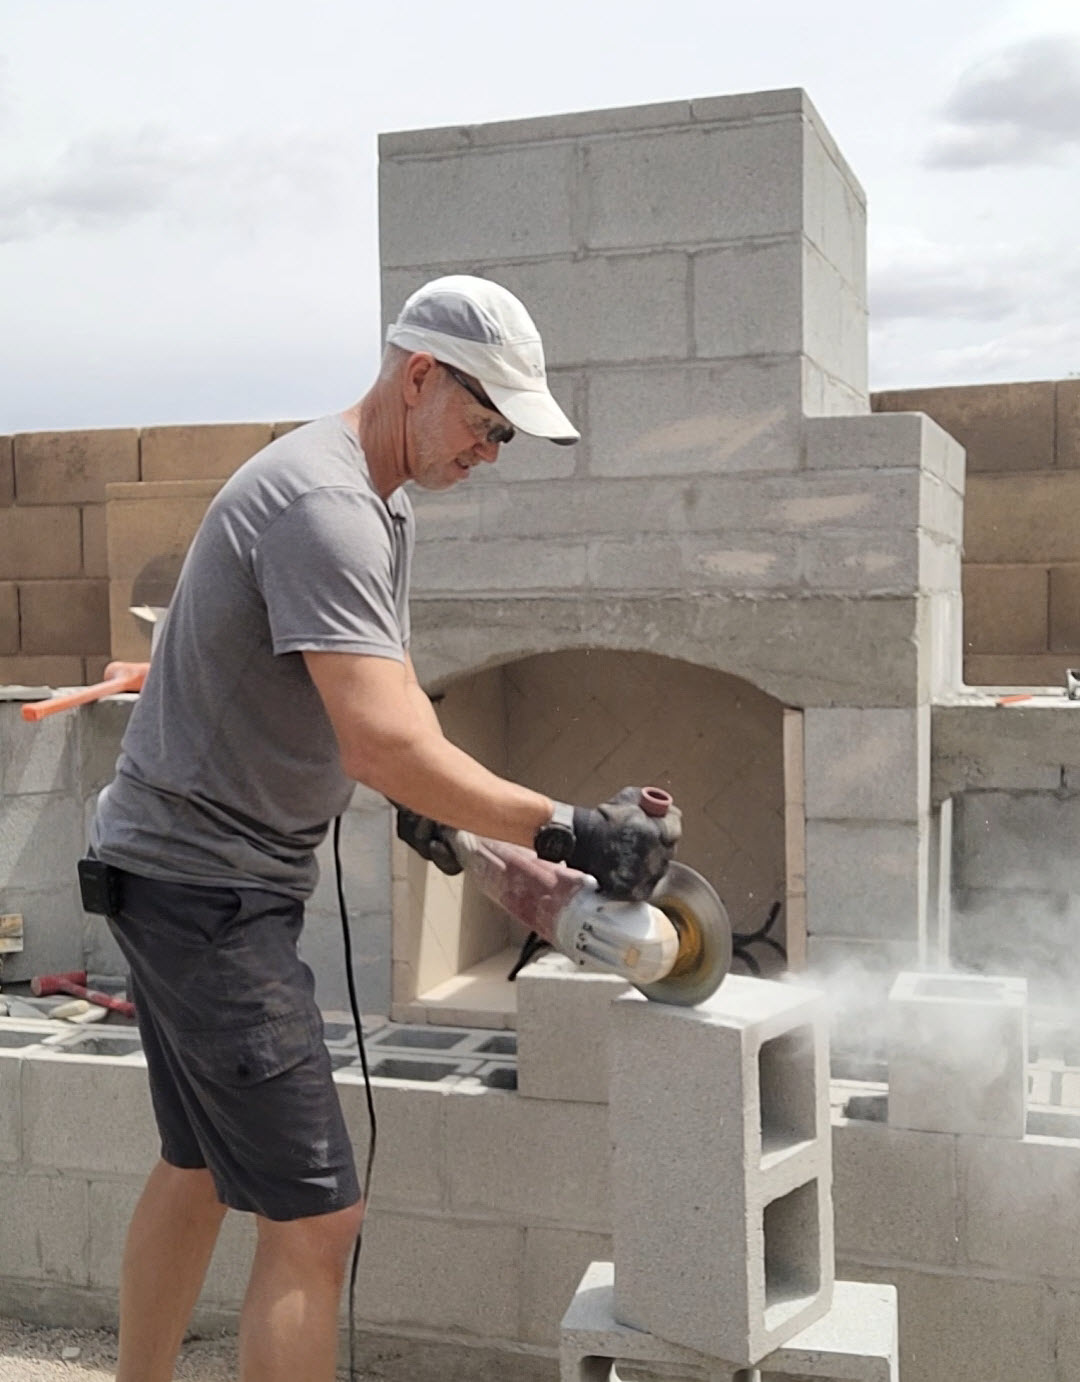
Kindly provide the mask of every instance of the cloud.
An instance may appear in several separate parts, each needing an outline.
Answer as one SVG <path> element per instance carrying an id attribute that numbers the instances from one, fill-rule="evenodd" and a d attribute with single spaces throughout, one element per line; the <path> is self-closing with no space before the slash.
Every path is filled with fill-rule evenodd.
<path id="1" fill-rule="evenodd" d="M 1038 37 L 1008 46 L 964 73 L 943 109 L 944 122 L 923 159 L 926 166 L 955 169 L 1048 163 L 1080 144 L 1080 40 L 1071 35 Z"/>
<path id="2" fill-rule="evenodd" d="M 1019 310 L 1046 264 L 1045 251 L 962 244 L 935 244 L 919 238 L 886 248 L 875 257 L 870 274 L 869 290 L 871 319 L 876 324 L 913 319 L 955 319 L 984 322 L 1001 321 Z"/>
<path id="3" fill-rule="evenodd" d="M 152 127 L 132 133 L 99 134 L 72 142 L 48 169 L 0 178 L 0 243 L 34 239 L 62 230 L 97 231 L 117 228 L 153 215 L 167 215 L 171 225 L 192 229 L 204 225 L 250 226 L 272 214 L 277 227 L 290 218 L 303 220 L 326 211 L 327 204 L 347 182 L 350 174 L 343 150 L 330 140 L 301 135 L 283 136 L 271 141 L 244 136 L 181 141 L 162 128 Z"/>

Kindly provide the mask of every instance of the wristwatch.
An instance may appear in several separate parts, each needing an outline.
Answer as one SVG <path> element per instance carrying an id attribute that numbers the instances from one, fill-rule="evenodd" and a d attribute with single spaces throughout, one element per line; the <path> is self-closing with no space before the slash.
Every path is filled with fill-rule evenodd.
<path id="1" fill-rule="evenodd" d="M 566 863 L 572 855 L 576 841 L 573 823 L 574 808 L 566 803 L 556 802 L 550 820 L 537 831 L 534 840 L 534 850 L 539 858 L 554 863 Z"/>

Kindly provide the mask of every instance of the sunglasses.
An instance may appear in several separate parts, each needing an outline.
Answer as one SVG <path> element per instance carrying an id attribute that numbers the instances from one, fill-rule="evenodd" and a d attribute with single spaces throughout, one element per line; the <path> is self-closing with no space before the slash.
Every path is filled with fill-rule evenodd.
<path id="1" fill-rule="evenodd" d="M 439 361 L 439 363 L 455 381 L 483 407 L 491 412 L 498 413 L 498 409 L 485 392 L 454 367 Z M 494 422 L 488 428 L 485 439 L 488 443 L 505 444 L 513 440 L 516 433 L 513 426 L 505 422 Z"/>

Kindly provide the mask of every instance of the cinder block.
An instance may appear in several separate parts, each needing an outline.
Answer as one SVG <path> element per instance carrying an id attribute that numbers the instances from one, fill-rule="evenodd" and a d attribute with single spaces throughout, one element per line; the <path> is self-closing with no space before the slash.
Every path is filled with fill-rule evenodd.
<path id="1" fill-rule="evenodd" d="M 858 468 L 870 470 L 920 467 L 928 457 L 938 454 L 934 443 L 940 430 L 930 419 L 919 413 L 912 412 L 895 415 L 846 417 L 817 417 L 807 419 L 805 430 L 806 465 L 809 470 Z"/>
<path id="2" fill-rule="evenodd" d="M 801 265 L 806 251 L 801 236 L 774 241 L 737 244 L 698 253 L 693 258 L 694 355 L 706 359 L 799 353 L 804 347 L 805 331 Z"/>
<path id="3" fill-rule="evenodd" d="M 799 586 L 797 561 L 799 546 L 797 539 L 757 533 L 741 533 L 735 545 L 720 535 L 710 538 L 698 536 L 671 539 L 665 537 L 643 538 L 629 545 L 624 536 L 592 541 L 588 548 L 588 582 L 594 589 L 616 591 L 682 591 L 688 588 L 737 594 L 759 591 L 793 591 Z"/>
<path id="4" fill-rule="evenodd" d="M 607 1113 L 603 1106 L 523 1099 L 514 1094 L 471 1084 L 451 1089 L 445 1111 L 445 1173 L 449 1208 L 460 1214 L 495 1214 L 516 1219 L 527 1205 L 529 1220 L 606 1231 L 610 1229 L 610 1147 Z"/>
<path id="5" fill-rule="evenodd" d="M 0 1215 L 0 1260 L 5 1278 L 83 1285 L 87 1283 L 88 1259 L 88 1237 L 87 1183 L 80 1178 L 53 1174 L 30 1174 L 23 1171 L 16 1174 L 0 1174 L 0 1195 L 4 1210 Z"/>
<path id="6" fill-rule="evenodd" d="M 522 1339 L 547 1348 L 558 1347 L 560 1340 L 560 1323 L 574 1298 L 579 1283 L 592 1262 L 611 1259 L 611 1240 L 605 1235 L 570 1230 L 528 1226 L 525 1232 L 525 1254 L 522 1278 Z"/>
<path id="7" fill-rule="evenodd" d="M 109 487 L 107 513 L 109 574 L 112 579 L 129 578 L 141 587 L 138 593 L 142 603 L 167 603 L 182 561 L 211 501 L 221 487 L 221 480 L 166 481 Z M 154 582 L 163 588 L 156 591 L 147 586 Z"/>
<path id="8" fill-rule="evenodd" d="M 957 1263 L 957 1196 L 956 1141 L 953 1137 L 896 1128 L 884 1123 L 850 1119 L 835 1114 L 833 1128 L 833 1190 L 837 1257 L 868 1261 L 889 1260 L 948 1267 Z"/>
<path id="9" fill-rule="evenodd" d="M 806 709 L 804 713 L 805 739 L 805 803 L 807 818 L 839 820 L 919 821 L 929 808 L 930 706 L 910 710 Z"/>
<path id="10" fill-rule="evenodd" d="M 526 258 L 571 253 L 576 247 L 572 211 L 578 154 L 571 144 L 549 144 L 503 151 L 461 152 L 434 159 L 382 162 L 379 172 L 380 241 L 382 264 L 391 267 L 472 262 L 491 264 L 505 258 Z M 441 208 L 437 219 L 423 213 L 423 208 L 436 204 Z"/>
<path id="11" fill-rule="evenodd" d="M 1080 799 L 1048 793 L 1019 793 L 984 791 L 956 802 L 958 885 L 967 888 L 993 888 L 1017 891 L 1073 893 L 1080 892 L 1080 863 L 1074 847 L 1080 822 Z"/>
<path id="12" fill-rule="evenodd" d="M 1051 381 L 888 391 L 874 394 L 874 411 L 917 411 L 929 414 L 966 449 L 968 473 L 992 471 L 1025 471 L 1050 469 L 1054 462 L 1055 386 Z"/>
<path id="13" fill-rule="evenodd" d="M 630 990 L 630 985 L 616 976 L 584 972 L 565 956 L 548 953 L 530 964 L 517 975 L 518 1094 L 527 1098 L 606 1104 L 608 1099 L 609 1069 L 609 1006 L 614 999 Z"/>
<path id="14" fill-rule="evenodd" d="M 735 124 L 640 135 L 636 138 L 590 142 L 586 147 L 589 192 L 586 244 L 591 249 L 694 245 L 797 233 L 802 229 L 802 120 L 797 115 L 756 124 Z"/>
<path id="15" fill-rule="evenodd" d="M 901 1382 L 986 1382 L 990 1379 L 1022 1379 L 1026 1382 L 1067 1382 L 1070 1373 L 1058 1371 L 1054 1356 L 1056 1317 L 1053 1287 L 1043 1282 L 1019 1282 L 988 1274 L 982 1277 L 966 1274 L 908 1271 L 878 1264 L 843 1263 L 837 1268 L 855 1279 L 869 1275 L 895 1283 L 899 1298 Z"/>
<path id="16" fill-rule="evenodd" d="M 21 1141 L 21 1116 L 20 1083 L 21 1060 L 15 1049 L 0 1048 L 0 1163 L 14 1163 L 19 1160 Z"/>
<path id="17" fill-rule="evenodd" d="M 1080 654 L 1080 565 L 1051 568 L 1049 572 L 1049 641 L 1037 647 L 996 646 L 981 648 L 976 651 L 999 652 L 1024 652 L 1049 650 L 1056 653 Z"/>
<path id="18" fill-rule="evenodd" d="M 926 818 L 921 821 L 807 821 L 807 887 L 808 921 L 810 933 L 880 940 L 918 941 L 925 918 L 925 904 L 928 873 L 928 826 Z"/>
<path id="19" fill-rule="evenodd" d="M 963 1260 L 975 1268 L 999 1269 L 1007 1263 L 1009 1275 L 1075 1280 L 1080 1274 L 1080 1204 L 1075 1193 L 1080 1176 L 1080 1143 L 1062 1138 L 1028 1137 L 1014 1141 L 1001 1138 L 963 1137 L 957 1141 L 959 1232 Z"/>
<path id="20" fill-rule="evenodd" d="M 159 1155 L 160 1142 L 151 1110 L 145 1068 L 110 1058 L 57 1054 L 39 1058 L 29 1055 L 24 1058 L 23 1095 L 23 1154 L 28 1165 L 66 1171 L 104 1172 L 141 1176 L 147 1174 Z M 123 1127 L 123 1137 L 116 1136 L 118 1127 Z"/>
<path id="21" fill-rule="evenodd" d="M 668 1342 L 650 1333 L 636 1330 L 619 1323 L 615 1313 L 616 1277 L 611 1262 L 592 1261 L 562 1321 L 560 1353 L 560 1382 L 607 1382 L 619 1364 L 618 1376 L 639 1379 L 668 1379 L 672 1382 L 741 1382 L 745 1372 L 728 1362 Z M 797 1382 L 898 1382 L 898 1330 L 896 1289 L 889 1285 L 835 1282 L 834 1303 L 826 1315 L 762 1359 L 753 1376 L 765 1379 L 793 1378 Z"/>
<path id="22" fill-rule="evenodd" d="M 805 245 L 802 267 L 803 337 L 806 356 L 821 368 L 826 379 L 849 389 L 863 399 L 867 399 L 868 351 L 868 318 L 865 295 L 859 297 L 838 269 L 812 245 Z M 844 252 L 850 259 L 850 250 Z"/>
<path id="23" fill-rule="evenodd" d="M 20 656 L 0 657 L 0 685 L 45 686 L 56 688 L 83 685 L 83 660 L 78 656 Z"/>
<path id="24" fill-rule="evenodd" d="M 701 473 L 792 471 L 798 468 L 801 400 L 801 369 L 797 358 L 734 360 L 726 364 L 617 369 L 595 373 L 589 377 L 588 418 L 591 431 L 591 473 L 598 475 L 624 476 L 665 474 L 672 476 Z"/>
<path id="25" fill-rule="evenodd" d="M 81 512 L 83 575 L 88 578 L 107 579 L 109 575 L 106 527 L 106 505 L 101 504 L 83 506 Z"/>
<path id="26" fill-rule="evenodd" d="M 933 1132 L 1022 1139 L 1026 1120 L 1027 988 L 1025 979 L 967 975 L 902 973 L 897 977 L 889 997 L 889 1119 L 891 1126 Z"/>
<path id="27" fill-rule="evenodd" d="M 8 888 L 43 889 L 53 884 L 56 878 L 69 876 L 81 849 L 83 821 L 79 803 L 63 793 L 53 793 L 0 798 L 0 877 Z"/>
<path id="28" fill-rule="evenodd" d="M 35 579 L 77 577 L 81 571 L 81 544 L 79 511 L 77 507 L 56 505 L 37 509 L 17 507 L 0 509 L 0 580 L 26 581 Z"/>
<path id="29" fill-rule="evenodd" d="M 524 1230 L 515 1224 L 418 1216 L 372 1209 L 365 1219 L 364 1244 L 357 1280 L 358 1322 L 380 1325 L 409 1325 L 428 1331 L 450 1330 L 460 1335 L 509 1339 L 517 1338 L 521 1284 L 520 1280 Z"/>
<path id="30" fill-rule="evenodd" d="M 138 432 L 133 429 L 102 429 L 91 431 L 45 432 L 17 435 L 14 439 L 15 494 L 19 505 L 72 505 L 104 502 L 106 483 L 139 479 Z"/>
<path id="31" fill-rule="evenodd" d="M 0 583 L 0 655 L 8 656 L 17 654 L 19 650 L 20 626 L 17 586 L 12 582 Z"/>
<path id="32" fill-rule="evenodd" d="M 729 975 L 717 993 L 698 1008 L 675 1008 L 630 993 L 613 1003 L 611 1102 L 615 1263 L 615 1316 L 620 1322 L 741 1366 L 751 1365 L 827 1312 L 832 1301 L 833 1267 L 827 1040 L 823 1000 L 814 990 Z"/>
<path id="33" fill-rule="evenodd" d="M 56 715 L 30 726 L 21 717 L 21 707 L 17 702 L 0 703 L 0 792 L 4 797 L 70 791 L 75 787 L 74 772 L 77 736 L 75 719 L 71 716 Z"/>
<path id="34" fill-rule="evenodd" d="M 1066 670 L 1075 660 L 1072 654 L 1059 653 L 1047 654 L 968 655 L 964 658 L 963 669 L 965 685 L 1007 688 L 1051 687 L 1057 689 L 1064 687 Z"/>
<path id="35" fill-rule="evenodd" d="M 14 501 L 14 481 L 13 438 L 9 436 L 0 436 L 0 507 L 10 506 Z"/>
<path id="36" fill-rule="evenodd" d="M 417 544 L 413 572 L 413 590 L 420 595 L 445 591 L 478 593 L 483 591 L 534 590 L 580 588 L 584 582 L 586 566 L 586 548 L 583 542 L 519 541 L 504 539 L 431 543 L 420 539 Z"/>
<path id="37" fill-rule="evenodd" d="M 145 427 L 140 436 L 140 474 L 136 477 L 144 482 L 206 480 L 224 480 L 271 440 L 271 426 L 267 423 L 247 423 L 186 426 Z"/>
<path id="38" fill-rule="evenodd" d="M 381 1209 L 387 1205 L 437 1210 L 443 1203 L 445 1149 L 444 1126 L 447 1099 L 451 1086 L 439 1084 L 424 1086 L 409 1082 L 380 1078 L 372 1085 L 378 1132 L 372 1183 L 372 1200 Z M 369 1125 L 366 1097 L 361 1071 L 338 1072 L 336 1084 L 358 1165 L 362 1167 L 367 1156 Z M 370 1049 L 368 1062 L 375 1063 L 374 1049 Z"/>
<path id="39" fill-rule="evenodd" d="M 1048 643 L 1048 602 L 1052 618 L 1054 607 L 1052 595 L 1054 575 L 1044 567 L 1027 565 L 987 566 L 965 563 L 963 573 L 964 652 L 983 654 L 1007 654 L 1042 653 L 1055 644 Z M 1069 629 L 1071 623 L 1080 627 L 1071 611 L 1062 607 L 1059 600 L 1059 608 L 1066 616 L 1060 628 Z M 1058 571 L 1070 571 L 1074 568 L 1057 568 Z M 1062 644 L 1060 651 L 1069 650 Z"/>
<path id="40" fill-rule="evenodd" d="M 28 655 L 43 655 L 73 653 L 88 654 L 108 652 L 109 646 L 108 582 L 96 580 L 70 580 L 66 581 L 25 581 L 20 584 L 20 599 L 23 652 Z"/>
<path id="41" fill-rule="evenodd" d="M 1055 463 L 1058 468 L 1080 468 L 1080 379 L 1058 380 L 1055 386 L 1055 436 L 1056 442 Z"/>
<path id="42" fill-rule="evenodd" d="M 1080 561 L 1080 532 L 1071 521 L 1073 506 L 1080 502 L 1080 470 L 1033 474 L 968 475 L 965 510 L 965 560 L 985 564 L 1029 563 L 1049 565 Z"/>

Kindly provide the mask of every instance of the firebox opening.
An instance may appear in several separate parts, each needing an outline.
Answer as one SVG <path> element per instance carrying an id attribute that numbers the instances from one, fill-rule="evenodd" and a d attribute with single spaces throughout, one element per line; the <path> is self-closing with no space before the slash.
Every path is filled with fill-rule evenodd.
<path id="1" fill-rule="evenodd" d="M 447 735 L 494 771 L 571 803 L 596 804 L 626 785 L 655 785 L 672 793 L 683 812 L 683 836 L 677 857 L 706 876 L 721 895 L 737 933 L 759 930 L 776 902 L 785 902 L 783 707 L 772 697 L 735 676 L 653 654 L 594 649 L 565 651 L 528 657 L 458 679 L 447 687 L 436 708 Z M 448 879 L 416 857 L 401 859 L 394 920 L 394 1016 L 494 1026 L 513 1026 L 514 985 L 507 980 L 527 934 L 460 879 Z M 778 956 L 767 948 L 755 954 L 765 973 L 775 972 Z M 770 934 L 784 942 L 783 915 Z"/>

